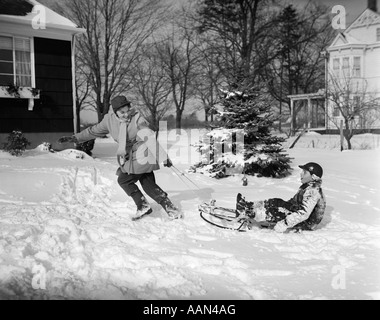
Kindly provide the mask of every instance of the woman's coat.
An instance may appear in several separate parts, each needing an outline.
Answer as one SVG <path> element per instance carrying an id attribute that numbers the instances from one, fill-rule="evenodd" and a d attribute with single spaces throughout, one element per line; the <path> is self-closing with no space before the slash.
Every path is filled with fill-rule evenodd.
<path id="1" fill-rule="evenodd" d="M 166 153 L 159 144 L 156 139 L 156 134 L 148 126 L 144 118 L 138 112 L 133 116 L 132 116 L 127 128 L 127 155 L 125 161 L 121 161 L 121 165 L 120 169 L 124 172 L 130 174 L 139 174 L 148 173 L 160 169 L 159 163 L 167 160 L 167 155 Z M 110 134 L 115 141 L 119 143 L 119 134 L 121 123 L 119 119 L 111 108 L 110 111 L 103 119 L 100 123 L 90 127 L 75 135 L 79 143 L 81 143 Z"/>

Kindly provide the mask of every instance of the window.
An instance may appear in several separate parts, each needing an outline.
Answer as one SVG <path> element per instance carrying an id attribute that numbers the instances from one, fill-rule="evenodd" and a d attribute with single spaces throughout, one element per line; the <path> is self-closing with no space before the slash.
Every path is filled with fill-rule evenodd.
<path id="1" fill-rule="evenodd" d="M 346 78 L 350 77 L 350 61 L 349 57 L 344 57 L 343 60 L 342 70 L 343 72 L 343 76 Z"/>
<path id="2" fill-rule="evenodd" d="M 354 96 L 353 99 L 353 103 L 351 113 L 352 111 L 355 115 L 356 114 L 360 111 L 361 107 L 361 97 L 359 96 Z"/>
<path id="3" fill-rule="evenodd" d="M 361 57 L 354 57 L 353 62 L 353 77 L 361 77 Z"/>
<path id="4" fill-rule="evenodd" d="M 337 76 L 339 76 L 340 70 L 340 59 L 338 58 L 334 58 L 333 61 L 333 73 Z"/>
<path id="5" fill-rule="evenodd" d="M 376 33 L 376 41 L 379 42 L 380 42 L 380 28 L 377 28 Z"/>
<path id="6" fill-rule="evenodd" d="M 4 85 L 14 84 L 20 86 L 25 86 L 32 87 L 31 55 L 31 41 L 27 38 L 23 38 L 0 36 L 0 85 L 6 86 Z"/>
<path id="7" fill-rule="evenodd" d="M 333 115 L 335 117 L 339 117 L 341 115 L 340 110 L 338 106 L 334 106 Z"/>

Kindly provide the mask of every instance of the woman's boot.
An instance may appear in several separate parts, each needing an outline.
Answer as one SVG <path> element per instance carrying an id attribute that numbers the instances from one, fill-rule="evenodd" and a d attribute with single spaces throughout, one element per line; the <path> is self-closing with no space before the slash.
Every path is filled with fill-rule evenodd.
<path id="1" fill-rule="evenodd" d="M 166 197 L 165 199 L 160 202 L 160 204 L 166 212 L 168 215 L 169 219 L 173 220 L 182 218 L 182 214 L 177 207 L 176 208 L 172 202 L 171 202 L 169 198 Z"/>

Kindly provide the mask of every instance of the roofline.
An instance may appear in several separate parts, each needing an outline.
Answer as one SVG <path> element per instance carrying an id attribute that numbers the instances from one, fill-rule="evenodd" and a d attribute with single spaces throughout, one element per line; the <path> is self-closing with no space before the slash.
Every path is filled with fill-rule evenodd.
<path id="1" fill-rule="evenodd" d="M 343 50 L 352 48 L 365 50 L 373 48 L 380 47 L 380 43 L 378 41 L 377 43 L 355 44 L 346 44 L 344 45 L 331 47 L 327 48 L 327 51 L 330 52 Z"/>
<path id="2" fill-rule="evenodd" d="M 332 43 L 327 49 L 333 46 L 331 45 L 336 42 L 339 38 L 343 38 L 346 43 L 348 43 L 348 42 L 343 32 L 339 32 L 339 34 L 337 34 L 331 43 Z"/>
<path id="3" fill-rule="evenodd" d="M 357 19 L 354 19 L 346 29 L 345 31 L 348 31 L 352 26 L 364 13 L 364 12 L 368 10 L 369 9 L 368 7 L 364 9 L 356 18 Z"/>
<path id="4" fill-rule="evenodd" d="M 369 10 L 374 13 L 380 16 L 380 13 L 373 10 L 367 7 L 363 12 L 359 15 L 358 16 L 350 25 L 345 31 L 345 33 L 348 33 L 352 28 L 355 22 L 368 10 Z"/>
<path id="5" fill-rule="evenodd" d="M 77 27 L 74 27 L 56 24 L 50 23 L 46 23 L 46 29 L 50 28 L 56 30 L 60 30 L 68 32 L 72 34 L 82 34 L 86 32 L 86 29 Z M 24 26 L 30 26 L 31 28 L 31 22 L 30 20 L 26 20 L 21 17 L 15 16 L 0 15 L 0 22 L 4 22 L 9 23 L 16 24 Z"/>

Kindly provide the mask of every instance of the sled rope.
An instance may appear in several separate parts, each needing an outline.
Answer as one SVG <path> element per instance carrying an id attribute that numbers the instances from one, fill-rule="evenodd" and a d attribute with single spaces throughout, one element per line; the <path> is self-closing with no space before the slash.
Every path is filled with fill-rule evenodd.
<path id="1" fill-rule="evenodd" d="M 180 179 L 185 183 L 183 179 L 182 180 L 182 176 L 184 177 L 199 190 L 201 190 L 201 188 L 196 184 L 182 172 L 174 166 L 170 167 L 172 168 L 173 172 L 175 172 Z"/>
<path id="2" fill-rule="evenodd" d="M 178 177 L 189 190 L 197 197 L 198 197 L 198 195 L 188 184 L 183 178 L 182 180 L 182 176 L 175 171 L 173 169 L 174 175 L 175 173 Z"/>

